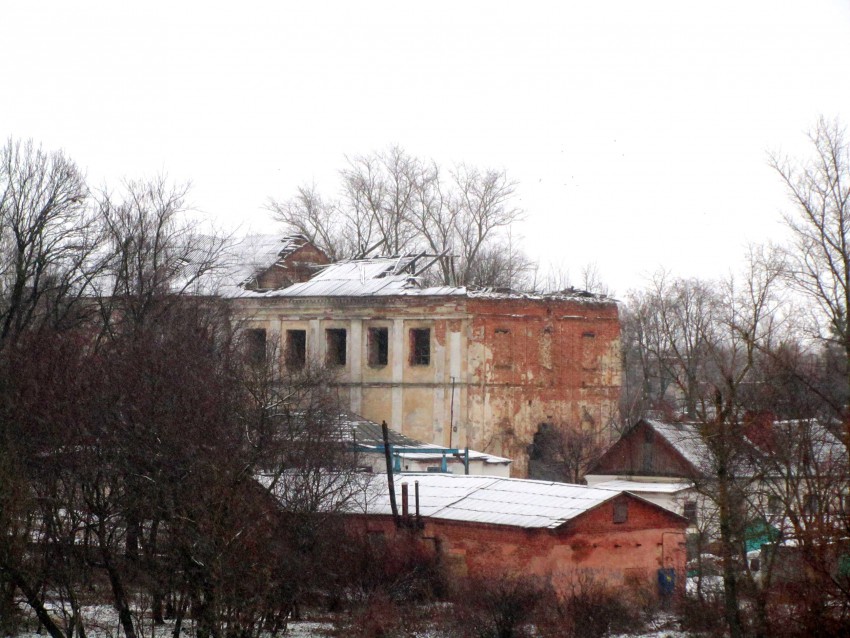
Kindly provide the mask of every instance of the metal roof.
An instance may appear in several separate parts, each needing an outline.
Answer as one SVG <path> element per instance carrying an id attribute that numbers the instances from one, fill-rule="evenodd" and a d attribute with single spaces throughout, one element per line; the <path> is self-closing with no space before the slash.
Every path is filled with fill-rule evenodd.
<path id="1" fill-rule="evenodd" d="M 341 414 L 340 418 L 342 430 L 347 440 L 351 440 L 361 445 L 370 446 L 383 446 L 383 438 L 381 425 L 357 415 L 349 414 Z M 421 453 L 408 448 L 447 449 L 444 446 L 426 443 L 406 436 L 390 428 L 388 428 L 388 437 L 390 445 L 409 449 L 398 454 L 403 458 L 417 460 L 440 459 L 442 454 L 433 452 Z M 478 460 L 492 464 L 511 464 L 511 459 L 501 457 L 469 449 L 469 460 Z"/>
<path id="2" fill-rule="evenodd" d="M 395 487 L 397 502 L 401 504 L 401 485 L 408 482 L 411 505 L 414 497 L 414 482 L 418 481 L 420 496 L 420 515 L 445 520 L 510 526 L 524 528 L 542 528 L 555 529 L 568 521 L 617 496 L 621 491 L 561 483 L 486 476 L 471 476 L 444 474 L 395 474 Z M 368 485 L 369 497 L 357 508 L 358 513 L 391 515 L 386 475 L 377 475 Z"/>
<path id="3" fill-rule="evenodd" d="M 466 295 L 466 289 L 462 287 L 438 286 L 421 288 L 418 278 L 411 272 L 420 256 L 403 256 L 401 257 L 380 257 L 342 261 L 327 265 L 308 281 L 294 284 L 286 288 L 264 292 L 243 291 L 239 296 L 288 297 L 337 297 L 419 295 L 431 296 Z"/>
<path id="4" fill-rule="evenodd" d="M 697 425 L 692 423 L 667 423 L 648 419 L 644 420 L 687 460 L 697 469 L 702 469 L 712 457 L 711 453 Z"/>
<path id="5" fill-rule="evenodd" d="M 570 300 L 588 303 L 611 302 L 609 298 L 573 288 L 551 293 L 525 293 L 514 291 L 485 289 L 471 290 L 461 286 L 422 286 L 420 275 L 434 265 L 436 255 L 416 254 L 386 257 L 377 256 L 369 258 L 345 260 L 326 265 L 309 280 L 280 289 L 265 291 L 248 290 L 242 285 L 230 287 L 224 294 L 233 297 L 260 297 L 264 298 L 397 296 L 461 296 L 486 299 L 529 299 Z M 234 280 L 241 282 L 260 270 L 258 266 L 263 263 L 268 267 L 284 256 L 288 247 L 304 239 L 300 236 L 284 238 L 284 244 L 276 243 L 279 254 L 272 254 L 267 238 L 254 238 L 239 245 L 239 250 L 254 267 L 245 269 L 243 278 Z M 252 241 L 258 243 L 258 252 L 251 254 L 250 250 Z"/>

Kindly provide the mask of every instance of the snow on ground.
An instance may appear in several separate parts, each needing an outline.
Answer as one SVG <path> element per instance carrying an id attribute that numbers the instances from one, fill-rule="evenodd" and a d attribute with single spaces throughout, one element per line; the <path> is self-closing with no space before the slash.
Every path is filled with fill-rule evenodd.
<path id="1" fill-rule="evenodd" d="M 124 634 L 119 624 L 115 610 L 110 605 L 87 605 L 82 608 L 88 638 L 123 638 Z M 620 634 L 613 638 L 688 638 L 688 633 L 677 630 L 678 622 L 674 615 L 661 613 L 655 620 L 648 632 Z M 287 632 L 279 634 L 279 638 L 327 638 L 335 634 L 335 628 L 332 622 L 300 621 L 288 623 Z M 173 631 L 173 621 L 167 621 L 164 625 L 154 626 L 146 616 L 140 624 L 136 618 L 139 638 L 171 638 Z M 25 621 L 15 638 L 50 638 L 45 631 L 37 632 L 37 624 L 32 614 L 25 611 Z M 181 637 L 186 638 L 195 638 L 194 623 L 188 619 L 184 621 Z M 435 631 L 431 631 L 421 635 L 420 638 L 439 638 L 445 634 Z M 58 608 L 51 608 L 51 614 L 61 622 L 61 613 Z M 22 610 L 27 610 L 26 605 L 21 605 Z"/>
<path id="2" fill-rule="evenodd" d="M 124 638 L 124 633 L 119 624 L 117 614 L 111 605 L 87 605 L 82 607 L 87 638 Z M 328 622 L 299 621 L 289 623 L 286 632 L 279 635 L 286 638 L 324 638 L 330 635 L 333 629 L 333 624 Z M 166 621 L 164 625 L 156 626 L 148 618 L 143 618 L 140 624 L 138 618 L 134 618 L 139 638 L 173 638 L 174 621 Z M 49 638 L 49 634 L 43 629 L 38 633 L 38 624 L 26 605 L 18 605 L 24 612 L 24 621 L 20 631 L 14 638 Z M 194 623 L 189 619 L 185 619 L 181 633 L 181 638 L 195 638 Z M 60 629 L 63 625 L 60 610 L 48 603 L 47 607 L 54 619 L 58 620 Z"/>

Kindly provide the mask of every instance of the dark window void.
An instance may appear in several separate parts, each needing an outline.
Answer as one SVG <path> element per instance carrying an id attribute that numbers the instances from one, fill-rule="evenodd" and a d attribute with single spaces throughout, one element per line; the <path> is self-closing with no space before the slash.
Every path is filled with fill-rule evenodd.
<path id="1" fill-rule="evenodd" d="M 614 503 L 613 514 L 613 523 L 617 524 L 626 523 L 628 519 L 628 501 L 619 501 Z"/>
<path id="2" fill-rule="evenodd" d="M 695 501 L 685 501 L 683 508 L 683 516 L 688 520 L 691 525 L 698 525 L 698 520 L 697 505 Z"/>
<path id="3" fill-rule="evenodd" d="M 426 366 L 430 364 L 430 329 L 425 328 L 419 329 L 410 329 L 410 364 L 416 366 Z"/>
<path id="4" fill-rule="evenodd" d="M 286 343 L 285 358 L 286 366 L 291 369 L 298 369 L 303 368 L 306 362 L 306 330 L 286 330 Z"/>
<path id="5" fill-rule="evenodd" d="M 266 353 L 266 329 L 246 329 L 243 334 L 245 353 L 248 359 L 252 363 L 261 363 L 265 361 Z"/>
<path id="6" fill-rule="evenodd" d="M 343 366 L 346 364 L 346 358 L 347 342 L 345 329 L 326 329 L 327 353 L 326 360 L 328 365 Z"/>
<path id="7" fill-rule="evenodd" d="M 382 327 L 370 328 L 368 331 L 367 345 L 368 353 L 368 365 L 374 367 L 382 367 L 387 365 L 388 361 L 388 351 L 389 339 L 388 328 Z"/>

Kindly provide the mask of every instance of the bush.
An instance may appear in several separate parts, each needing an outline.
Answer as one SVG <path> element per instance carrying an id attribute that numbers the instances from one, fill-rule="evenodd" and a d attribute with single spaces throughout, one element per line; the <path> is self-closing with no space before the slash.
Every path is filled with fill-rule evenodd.
<path id="1" fill-rule="evenodd" d="M 518 638 L 523 636 L 532 635 L 528 626 L 551 599 L 551 589 L 542 581 L 532 577 L 500 575 L 488 577 L 466 579 L 453 595 L 454 607 L 454 634 L 466 638 Z"/>
<path id="2" fill-rule="evenodd" d="M 650 610 L 649 599 L 642 590 L 620 588 L 615 590 L 607 585 L 594 579 L 593 574 L 588 571 L 576 575 L 567 590 L 555 596 L 548 623 L 548 635 L 569 638 L 602 638 L 616 632 L 631 632 L 641 629 L 644 625 L 641 615 L 642 610 Z"/>

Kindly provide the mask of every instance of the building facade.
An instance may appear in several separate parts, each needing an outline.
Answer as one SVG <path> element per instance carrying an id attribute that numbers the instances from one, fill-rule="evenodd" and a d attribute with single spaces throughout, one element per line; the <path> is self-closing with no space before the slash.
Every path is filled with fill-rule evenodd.
<path id="1" fill-rule="evenodd" d="M 655 593 L 663 575 L 676 591 L 683 592 L 685 571 L 685 518 L 629 493 L 569 484 L 490 477 L 410 474 L 395 477 L 396 502 L 401 503 L 405 482 L 413 503 L 413 491 L 419 491 L 420 513 L 418 520 L 412 505 L 406 516 L 423 537 L 432 540 L 439 549 L 443 563 L 452 575 L 496 578 L 517 575 L 546 578 L 557 591 L 566 591 L 582 576 L 613 587 L 633 587 Z M 367 489 L 372 498 L 365 499 L 360 511 L 351 517 L 350 528 L 372 534 L 394 535 L 397 531 L 391 516 L 385 477 L 376 476 Z"/>
<path id="2" fill-rule="evenodd" d="M 440 286 L 422 287 L 419 278 L 428 265 L 425 255 L 345 261 L 329 265 L 307 279 L 277 288 L 243 285 L 231 294 L 239 316 L 291 371 L 312 364 L 326 365 L 336 373 L 335 382 L 349 411 L 379 423 L 385 420 L 395 430 L 414 439 L 447 447 L 466 447 L 513 459 L 513 476 L 526 476 L 528 448 L 542 423 L 587 428 L 607 440 L 610 425 L 617 416 L 621 372 L 618 309 L 614 301 L 575 291 L 546 295 L 528 295 Z M 285 258 L 276 262 L 277 271 L 286 271 Z M 250 279 L 255 282 L 270 279 L 262 272 Z"/>

